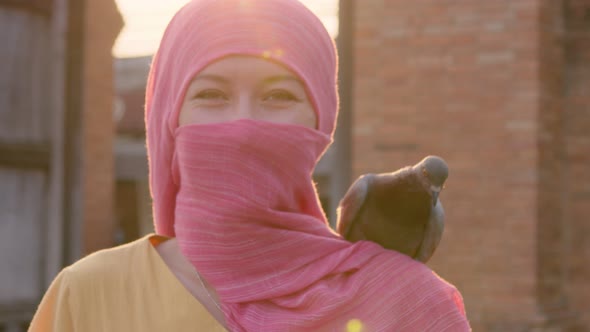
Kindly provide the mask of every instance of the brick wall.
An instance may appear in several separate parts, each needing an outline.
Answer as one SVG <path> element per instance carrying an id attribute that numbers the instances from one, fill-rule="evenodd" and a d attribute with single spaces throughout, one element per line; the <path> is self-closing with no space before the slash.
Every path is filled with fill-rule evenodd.
<path id="1" fill-rule="evenodd" d="M 117 36 L 123 25 L 122 17 L 119 13 L 113 0 L 86 0 L 85 12 L 86 20 L 84 59 L 84 79 L 83 142 L 83 219 L 83 252 L 87 253 L 113 245 L 114 233 L 113 202 L 114 182 L 113 142 L 114 128 L 112 113 L 114 100 L 113 65 L 112 47 Z"/>
<path id="2" fill-rule="evenodd" d="M 541 327 L 567 325 L 570 314 L 564 288 L 566 283 L 564 279 L 566 269 L 564 233 L 563 199 L 564 190 L 563 153 L 563 88 L 564 49 L 563 44 L 564 26 L 562 1 L 542 0 L 539 4 L 539 17 L 537 26 L 538 36 L 537 52 L 539 76 L 538 115 L 539 126 L 537 134 L 538 165 L 537 212 L 537 304 L 539 308 L 539 320 L 535 323 Z"/>
<path id="3" fill-rule="evenodd" d="M 474 331 L 518 331 L 531 328 L 546 329 L 561 317 L 571 315 L 566 295 L 569 282 L 565 260 L 567 235 L 564 202 L 564 115 L 559 111 L 563 105 L 563 26 L 561 1 L 543 0 L 454 1 L 450 0 L 387 1 L 367 0 L 356 4 L 354 44 L 353 159 L 354 174 L 391 171 L 418 161 L 427 154 L 442 155 L 450 164 L 450 178 L 442 197 L 447 216 L 447 224 L 442 242 L 430 264 L 435 271 L 456 285 L 462 292 Z M 579 141 L 588 139 L 588 129 Z"/>
<path id="4" fill-rule="evenodd" d="M 589 220 L 590 210 L 590 34 L 590 0 L 568 0 L 565 7 L 566 27 L 565 46 L 566 44 L 565 90 L 564 113 L 566 117 L 564 128 L 566 147 L 566 182 L 565 211 L 567 227 L 566 238 L 566 244 L 568 267 L 567 275 L 568 279 L 566 286 L 568 297 L 572 306 L 579 314 L 586 326 L 590 329 L 590 270 L 589 266 L 590 258 L 590 224 Z"/>

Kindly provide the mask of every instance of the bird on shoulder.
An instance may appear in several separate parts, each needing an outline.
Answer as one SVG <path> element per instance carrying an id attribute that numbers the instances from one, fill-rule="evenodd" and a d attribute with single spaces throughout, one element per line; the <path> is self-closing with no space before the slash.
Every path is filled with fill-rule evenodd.
<path id="1" fill-rule="evenodd" d="M 385 248 L 400 252 L 424 263 L 431 258 L 441 239 L 444 228 L 444 210 L 439 197 L 449 173 L 448 164 L 441 158 L 437 156 L 428 156 L 415 165 L 404 167 L 392 173 L 366 174 L 358 178 L 353 184 L 340 202 L 338 209 L 337 231 L 346 239 L 352 242 L 363 240 L 376 242 Z"/>

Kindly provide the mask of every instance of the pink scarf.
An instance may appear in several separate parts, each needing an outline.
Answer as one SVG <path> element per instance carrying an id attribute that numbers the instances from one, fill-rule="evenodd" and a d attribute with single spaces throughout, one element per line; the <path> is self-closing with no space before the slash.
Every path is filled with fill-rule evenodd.
<path id="1" fill-rule="evenodd" d="M 232 331 L 345 331 L 348 324 L 362 324 L 365 331 L 464 331 L 469 329 L 460 295 L 454 287 L 438 277 L 424 265 L 396 252 L 385 250 L 371 242 L 348 243 L 329 229 L 310 176 L 318 160 L 331 142 L 337 108 L 336 77 L 336 57 L 331 39 L 317 18 L 296 0 L 202 0 L 191 2 L 178 13 L 169 25 L 153 63 L 146 94 L 146 116 L 151 183 L 156 230 L 160 234 L 177 237 L 183 254 L 218 292 L 228 329 Z M 250 120 L 241 120 L 217 124 L 178 126 L 178 109 L 191 78 L 213 60 L 232 54 L 261 56 L 285 65 L 304 81 L 318 117 L 318 129 Z"/>

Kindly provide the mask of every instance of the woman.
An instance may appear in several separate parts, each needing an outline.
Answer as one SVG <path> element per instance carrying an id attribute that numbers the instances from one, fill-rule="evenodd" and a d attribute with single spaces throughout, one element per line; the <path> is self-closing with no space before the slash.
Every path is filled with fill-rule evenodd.
<path id="1" fill-rule="evenodd" d="M 211 330 L 250 331 L 460 331 L 469 330 L 460 293 L 426 267 L 404 255 L 365 241 L 349 243 L 329 229 L 310 176 L 316 163 L 331 142 L 337 115 L 336 56 L 334 44 L 318 19 L 297 0 L 194 0 L 181 9 L 169 24 L 151 68 L 146 93 L 146 126 L 156 234 L 130 244 L 94 254 L 63 270 L 48 291 L 32 323 L 31 330 L 100 330 L 207 331 Z"/>

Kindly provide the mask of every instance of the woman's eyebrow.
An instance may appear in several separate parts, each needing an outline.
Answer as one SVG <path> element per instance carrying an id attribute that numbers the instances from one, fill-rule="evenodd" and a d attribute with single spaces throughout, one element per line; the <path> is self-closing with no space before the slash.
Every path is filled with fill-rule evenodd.
<path id="1" fill-rule="evenodd" d="M 304 86 L 303 82 L 295 76 L 287 74 L 283 74 L 285 75 L 276 75 L 265 78 L 262 82 L 263 84 L 267 85 L 283 81 L 293 81 L 301 85 L 302 86 Z"/>
<path id="2" fill-rule="evenodd" d="M 229 83 L 229 79 L 225 77 L 219 75 L 209 74 L 199 74 L 201 75 L 197 75 L 193 80 L 194 83 L 194 81 L 203 80 L 208 80 L 220 83 L 224 83 L 225 84 Z"/>

